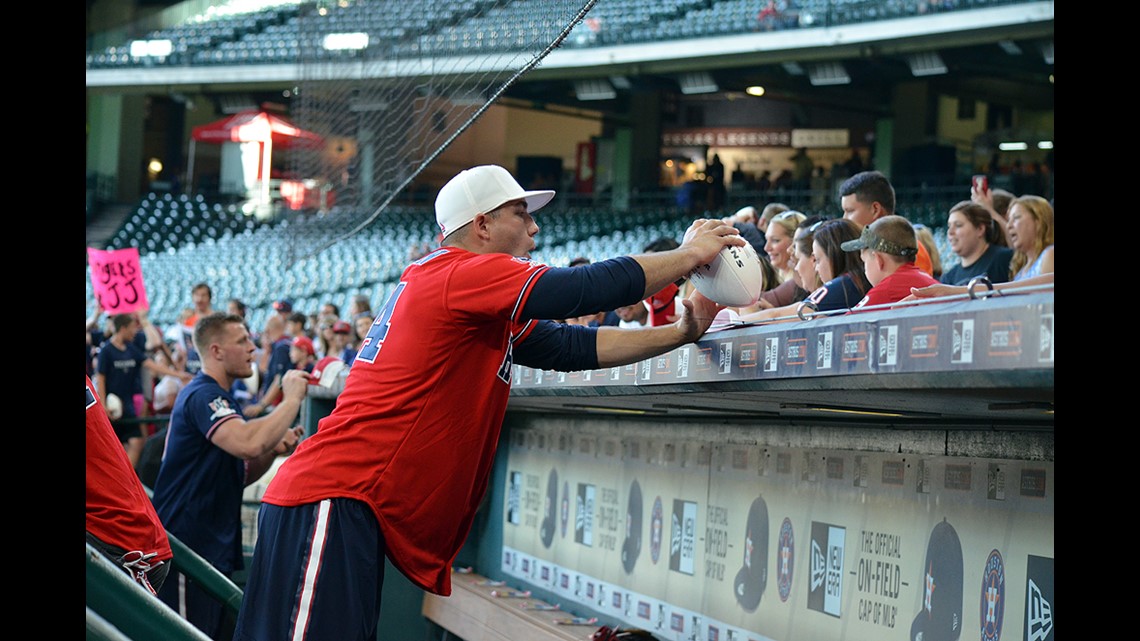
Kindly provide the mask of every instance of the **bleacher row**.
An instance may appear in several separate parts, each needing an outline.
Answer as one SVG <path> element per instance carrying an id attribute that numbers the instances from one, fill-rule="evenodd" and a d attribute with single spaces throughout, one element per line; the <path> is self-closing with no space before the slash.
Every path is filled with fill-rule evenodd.
<path id="1" fill-rule="evenodd" d="M 108 243 L 106 249 L 138 248 L 153 322 L 163 326 L 176 322 L 179 312 L 189 304 L 189 291 L 194 282 L 205 281 L 212 286 L 219 306 L 233 296 L 249 305 L 251 327 L 261 329 L 274 299 L 293 297 L 296 309 L 310 311 L 329 301 L 347 301 L 357 294 L 367 294 L 377 307 L 391 291 L 408 261 L 409 249 L 422 244 L 434 247 L 438 231 L 430 207 L 394 206 L 382 213 L 368 228 L 309 258 L 297 258 L 349 232 L 362 217 L 335 209 L 327 215 L 300 216 L 280 222 L 260 222 L 242 212 L 239 206 L 209 203 L 204 197 L 148 193 Z M 688 215 L 671 208 L 651 205 L 622 211 L 601 207 L 569 207 L 553 205 L 542 211 L 535 261 L 562 267 L 575 257 L 585 256 L 593 260 L 638 253 L 658 237 L 680 239 L 691 220 Z M 931 226 L 946 269 L 955 259 L 946 242 L 943 220 L 950 205 L 945 203 L 937 217 L 911 217 Z M 87 277 L 87 302 L 94 300 L 91 282 Z M 836 212 L 818 212 L 833 218 Z"/>
<path id="2" fill-rule="evenodd" d="M 137 35 L 140 40 L 170 40 L 174 49 L 166 56 L 132 55 L 128 41 L 86 54 L 88 69 L 142 66 L 181 66 L 295 63 L 300 60 L 331 61 L 355 58 L 384 59 L 401 56 L 440 55 L 532 49 L 541 38 L 549 41 L 559 28 L 533 18 L 544 13 L 534 7 L 552 0 L 477 1 L 437 0 L 424 7 L 417 3 L 384 3 L 381 8 L 375 0 L 322 4 L 285 1 L 273 6 L 245 14 L 205 16 L 181 25 Z M 896 0 L 886 3 L 876 0 L 779 0 L 771 18 L 759 18 L 769 0 L 608 0 L 593 7 L 587 20 L 577 25 L 564 42 L 565 46 L 587 47 L 632 44 L 796 28 L 824 27 L 1031 1 L 1027 0 Z M 367 32 L 370 41 L 365 51 L 325 49 L 322 44 L 325 35 L 348 32 Z"/>
<path id="3" fill-rule="evenodd" d="M 138 247 L 141 253 L 157 252 L 174 249 L 211 239 L 216 239 L 255 229 L 257 225 L 256 219 L 241 215 L 236 205 L 211 204 L 201 195 L 191 197 L 186 195 L 158 194 L 152 192 L 145 196 L 136 209 L 124 222 L 109 242 L 110 248 Z"/>

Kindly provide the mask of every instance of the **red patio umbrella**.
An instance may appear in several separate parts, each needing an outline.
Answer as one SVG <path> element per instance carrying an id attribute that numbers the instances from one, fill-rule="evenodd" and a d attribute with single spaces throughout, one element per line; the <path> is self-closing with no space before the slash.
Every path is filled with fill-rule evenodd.
<path id="1" fill-rule="evenodd" d="M 309 148 L 317 148 L 323 145 L 323 139 L 319 135 L 300 128 L 282 116 L 264 111 L 247 110 L 213 122 L 195 127 L 192 131 L 192 140 L 212 143 L 237 142 L 270 142 L 275 146 Z"/>
<path id="2" fill-rule="evenodd" d="M 262 201 L 268 203 L 269 184 L 266 174 L 271 162 L 272 147 L 313 149 L 322 147 L 325 141 L 320 135 L 300 128 L 282 116 L 262 110 L 246 110 L 225 118 L 192 128 L 187 176 L 187 186 L 192 185 L 196 141 L 218 144 L 229 142 L 256 142 L 262 145 L 262 165 L 259 171 L 259 177 L 262 181 Z"/>

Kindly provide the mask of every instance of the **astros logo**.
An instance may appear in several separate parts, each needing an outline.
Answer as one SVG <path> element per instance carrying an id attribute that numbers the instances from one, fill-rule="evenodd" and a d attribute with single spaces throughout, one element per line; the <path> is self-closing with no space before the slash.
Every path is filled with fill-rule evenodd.
<path id="1" fill-rule="evenodd" d="M 778 543 L 777 572 L 778 590 L 781 601 L 786 602 L 791 591 L 794 563 L 794 541 L 793 528 L 789 519 L 785 518 L 782 523 L 779 534 Z"/>
<path id="2" fill-rule="evenodd" d="M 982 641 L 998 641 L 1002 632 L 1004 613 L 1004 565 L 1000 552 L 994 548 L 987 559 L 983 573 L 980 604 L 980 624 Z"/>

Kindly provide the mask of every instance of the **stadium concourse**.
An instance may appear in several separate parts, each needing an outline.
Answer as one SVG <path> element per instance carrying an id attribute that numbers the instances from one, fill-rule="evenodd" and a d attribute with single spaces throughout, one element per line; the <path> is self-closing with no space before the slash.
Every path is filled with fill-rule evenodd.
<path id="1" fill-rule="evenodd" d="M 1028 0 L 665 0 L 517 0 L 144 2 L 93 0 L 87 12 L 87 250 L 137 250 L 152 323 L 171 345 L 182 339 L 195 283 L 208 283 L 215 311 L 239 299 L 255 333 L 296 312 L 311 316 L 312 346 L 336 323 L 320 314 L 331 302 L 350 323 L 352 303 L 362 297 L 379 314 L 409 261 L 440 242 L 432 203 L 441 184 L 465 166 L 507 166 L 525 188 L 559 192 L 539 213 L 534 260 L 558 267 L 639 252 L 661 238 L 679 239 L 692 220 L 775 203 L 828 219 L 843 216 L 838 186 L 855 171 L 877 168 L 895 185 L 897 213 L 929 228 L 943 271 L 957 263 L 946 226 L 951 207 L 971 199 L 971 177 L 984 174 L 991 188 L 1053 199 L 1053 3 Z M 1052 284 L 988 291 L 982 283 L 969 294 L 790 322 L 720 327 L 695 342 L 632 365 L 569 373 L 512 365 L 509 403 L 482 504 L 454 564 L 451 596 L 429 595 L 387 564 L 378 639 L 474 639 L 583 640 L 600 628 L 635 628 L 660 641 L 832 639 L 846 641 L 982 638 L 1054 639 L 1054 294 Z M 89 549 L 87 570 L 88 639 L 203 638 Z M 172 537 L 175 564 L 236 614 L 246 574 L 219 582 L 208 564 Z M 336 404 L 351 367 L 330 388 L 311 386 L 299 419 L 310 436 Z M 257 544 L 257 514 L 274 470 L 246 489 L 241 521 L 246 567 Z M 272 114 L 278 128 L 223 128 L 245 114 Z M 98 320 L 91 263 L 86 265 L 86 313 Z"/>

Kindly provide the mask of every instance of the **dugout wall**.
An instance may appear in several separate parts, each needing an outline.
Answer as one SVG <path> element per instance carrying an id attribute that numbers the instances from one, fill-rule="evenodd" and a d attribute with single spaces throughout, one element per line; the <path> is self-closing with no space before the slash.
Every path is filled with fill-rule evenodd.
<path id="1" fill-rule="evenodd" d="M 641 627 L 666 640 L 773 639 L 897 640 L 924 638 L 1053 639 L 1054 536 L 1053 293 L 1051 288 L 1015 296 L 962 300 L 848 316 L 708 333 L 700 342 L 631 366 L 565 374 L 515 367 L 511 403 L 488 492 L 458 563 L 580 616 L 597 616 L 601 624 Z"/>

